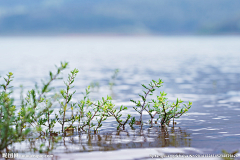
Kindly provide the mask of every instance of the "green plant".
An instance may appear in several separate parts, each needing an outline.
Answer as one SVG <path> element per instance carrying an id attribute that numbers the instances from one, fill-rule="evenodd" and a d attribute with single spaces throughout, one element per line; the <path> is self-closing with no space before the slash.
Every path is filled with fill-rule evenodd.
<path id="1" fill-rule="evenodd" d="M 50 109 L 52 106 L 53 105 L 51 101 L 47 99 L 45 100 L 45 104 L 47 107 L 44 114 L 43 113 L 43 117 L 40 117 L 38 120 L 38 125 L 41 125 L 39 126 L 43 125 L 47 127 L 48 129 L 47 128 L 46 133 L 49 133 L 47 132 L 52 133 L 53 131 L 53 127 L 54 127 L 56 123 L 56 119 L 50 119 L 50 115 L 53 113 L 54 109 Z"/>
<path id="2" fill-rule="evenodd" d="M 163 126 L 169 123 L 171 119 L 178 118 L 188 111 L 189 108 L 190 110 L 192 103 L 193 102 L 189 102 L 188 105 L 184 104 L 184 107 L 180 107 L 180 105 L 183 101 L 177 99 L 176 104 L 174 103 L 171 105 L 170 106 L 168 101 L 167 103 L 167 98 L 164 96 L 168 95 L 163 91 L 164 92 L 160 92 L 160 96 L 157 96 L 157 100 L 152 99 L 152 101 L 148 102 L 147 101 L 147 96 L 149 95 L 153 95 L 154 90 L 155 92 L 155 87 L 159 87 L 158 88 L 162 86 L 161 84 L 163 83 L 161 79 L 157 82 L 153 80 L 151 81 L 149 85 L 151 87 L 148 87 L 142 84 L 142 86 L 148 91 L 143 91 L 144 93 L 144 95 L 138 95 L 142 98 L 143 102 L 141 103 L 140 99 L 138 102 L 133 100 L 130 100 L 134 103 L 135 103 L 138 108 L 134 107 L 134 108 L 140 115 L 140 121 L 142 125 L 142 114 L 143 110 L 147 111 L 151 119 L 149 121 L 151 125 L 152 125 L 154 117 L 157 115 L 159 115 L 159 119 L 158 117 L 155 122 L 156 124 L 158 120 L 161 119 L 160 123 L 162 127 Z M 173 124 L 174 126 L 174 122 L 173 120 Z"/>
<path id="3" fill-rule="evenodd" d="M 132 107 L 140 114 L 140 120 L 139 120 L 142 125 L 142 113 L 149 104 L 147 101 L 147 99 L 146 99 L 148 95 L 152 95 L 155 90 L 156 86 L 157 87 L 159 88 L 163 82 L 162 81 L 160 78 L 158 82 L 157 82 L 153 80 L 152 81 L 149 85 L 151 87 L 146 87 L 143 83 L 142 86 L 148 91 L 144 91 L 143 89 L 144 95 L 140 95 L 139 93 L 140 98 L 141 97 L 143 101 L 142 104 L 140 100 L 136 101 L 132 100 L 129 100 L 136 104 L 136 107 Z"/>
<path id="4" fill-rule="evenodd" d="M 50 104 L 42 109 L 38 108 L 39 104 L 43 102 L 46 98 L 45 94 L 52 90 L 49 87 L 50 83 L 57 78 L 61 71 L 67 67 L 68 63 L 61 63 L 61 65 L 58 69 L 57 73 L 53 76 L 52 72 L 50 72 L 50 80 L 45 84 L 41 90 L 37 90 L 37 84 L 35 90 L 28 91 L 27 97 L 24 100 L 23 95 L 23 89 L 22 89 L 20 98 L 21 100 L 21 104 L 20 111 L 17 113 L 15 105 L 13 104 L 14 100 L 11 96 L 12 91 L 8 92 L 6 90 L 12 87 L 8 86 L 13 79 L 13 73 L 9 72 L 6 79 L 4 78 L 6 84 L 2 84 L 3 89 L 0 93 L 0 150 L 2 150 L 10 145 L 15 142 L 22 141 L 28 134 L 32 129 L 26 125 L 32 125 L 32 128 L 36 126 L 37 131 L 41 131 L 41 123 L 46 120 L 39 118 L 44 114 L 45 114 L 51 106 Z M 39 96 L 36 99 L 36 90 Z M 39 111 L 37 114 L 37 109 Z"/>
<path id="5" fill-rule="evenodd" d="M 52 100 L 56 98 L 52 98 L 56 95 L 50 96 L 52 97 L 47 97 L 46 94 L 53 90 L 52 86 L 51 88 L 49 87 L 52 82 L 57 79 L 61 79 L 63 78 L 58 78 L 59 74 L 65 69 L 67 68 L 68 64 L 67 62 L 61 62 L 60 68 L 56 66 L 57 70 L 56 74 L 54 76 L 53 74 L 50 70 L 49 74 L 50 78 L 46 84 L 42 79 L 43 86 L 40 90 L 36 83 L 35 88 L 28 92 L 28 94 L 26 98 L 26 103 L 22 102 L 22 108 L 24 108 L 24 106 L 30 106 L 35 110 L 34 114 L 31 116 L 31 120 L 30 124 L 34 127 L 35 127 L 38 132 L 42 132 L 42 125 L 47 125 L 44 123 L 48 122 L 49 123 L 48 128 L 50 132 L 52 126 L 55 124 L 55 120 L 51 120 L 51 122 L 49 122 L 49 120 L 50 114 L 54 111 L 50 110 L 49 110 L 52 106 Z M 43 105 L 43 107 L 40 106 Z M 38 113 L 37 113 L 36 111 L 38 111 Z M 21 116 L 21 111 L 20 114 Z"/>
<path id="6" fill-rule="evenodd" d="M 50 154 L 48 153 L 55 149 L 56 149 L 57 144 L 61 139 L 62 141 L 62 137 L 60 136 L 51 136 L 49 137 L 43 136 L 40 137 L 36 139 L 37 138 L 31 138 L 27 139 L 28 143 L 30 144 L 29 147 L 29 151 L 32 152 L 36 152 Z"/>
<path id="7" fill-rule="evenodd" d="M 75 119 L 73 115 L 73 113 L 71 117 L 72 118 L 66 119 L 66 112 L 69 108 L 68 109 L 68 104 L 69 104 L 71 100 L 73 95 L 76 91 L 75 91 L 72 93 L 69 92 L 70 89 L 74 87 L 75 86 L 71 86 L 73 83 L 76 76 L 79 71 L 78 69 L 74 69 L 74 70 L 70 72 L 72 73 L 68 75 L 68 81 L 66 82 L 64 82 L 67 88 L 65 89 L 67 90 L 61 90 L 60 92 L 62 96 L 64 99 L 65 100 L 60 102 L 62 108 L 59 111 L 59 115 L 62 116 L 62 120 L 61 121 L 57 114 L 55 114 L 56 116 L 57 121 L 62 125 L 62 132 L 64 132 L 64 126 L 65 122 L 68 122 L 72 120 L 72 124 L 73 123 Z M 71 103 L 71 108 L 70 108 L 73 112 L 73 109 L 76 105 L 76 103 Z"/>
<path id="8" fill-rule="evenodd" d="M 114 73 L 111 77 L 110 82 L 109 83 L 110 89 L 111 91 L 114 85 L 115 85 L 115 81 L 117 76 L 119 72 L 119 69 L 115 69 L 114 72 Z"/>
<path id="9" fill-rule="evenodd" d="M 127 119 L 123 122 L 124 121 L 119 118 L 123 115 L 119 113 L 122 111 L 127 110 L 127 107 L 123 106 L 120 107 L 119 111 L 116 111 L 118 110 L 114 108 L 115 104 L 114 106 L 111 101 L 107 104 L 106 105 L 104 109 L 108 111 L 106 112 L 110 115 L 108 116 L 113 116 L 116 120 L 118 122 L 118 126 L 117 128 L 118 130 L 121 126 L 122 127 L 124 131 L 125 127 L 125 126 L 130 118 L 132 117 L 130 116 L 132 115 L 128 114 Z M 131 122 L 130 123 L 131 125 Z"/>
<path id="10" fill-rule="evenodd" d="M 118 124 L 117 130 L 118 129 L 121 127 L 125 130 L 125 126 L 130 118 L 131 118 L 131 115 L 129 113 L 127 119 L 124 121 L 119 118 L 123 115 L 119 113 L 124 110 L 127 110 L 127 107 L 121 106 L 118 112 L 116 108 L 113 108 L 116 106 L 110 101 L 113 99 L 109 96 L 107 96 L 107 98 L 102 97 L 102 101 L 98 101 L 97 103 L 92 102 L 89 98 L 87 100 L 87 96 L 90 92 L 89 93 L 90 85 L 86 90 L 86 95 L 84 96 L 84 100 L 81 101 L 78 105 L 80 109 L 80 115 L 76 116 L 79 121 L 79 124 L 85 117 L 85 121 L 82 122 L 82 125 L 79 125 L 79 129 L 84 130 L 86 130 L 84 128 L 88 127 L 88 131 L 90 131 L 90 129 L 94 127 L 94 132 L 96 133 L 98 129 L 102 126 L 102 122 L 106 120 L 108 117 L 112 117 L 111 116 L 115 118 Z M 92 121 L 93 121 L 95 117 L 97 122 L 97 123 L 94 124 Z"/>
<path id="11" fill-rule="evenodd" d="M 84 96 L 84 100 L 79 103 L 78 105 L 80 109 L 80 114 L 76 119 L 82 120 L 81 126 L 80 124 L 79 126 L 79 130 L 87 131 L 86 130 L 85 128 L 88 128 L 87 129 L 90 134 L 90 129 L 94 127 L 94 132 L 98 132 L 96 131 L 102 126 L 102 122 L 106 120 L 108 116 L 107 111 L 106 109 L 105 109 L 111 99 L 108 95 L 106 99 L 102 98 L 102 101 L 97 101 L 97 103 L 92 102 L 89 98 L 87 100 L 86 97 L 89 93 L 90 85 L 87 90 L 86 88 L 86 96 Z M 97 124 L 95 124 L 92 122 L 94 118 L 96 118 Z"/>
<path id="12" fill-rule="evenodd" d="M 83 128 L 85 127 L 80 125 L 84 122 L 82 122 L 85 116 L 86 107 L 87 109 L 88 107 L 88 106 L 86 102 L 89 94 L 90 94 L 90 87 L 89 85 L 85 91 L 87 92 L 85 93 L 86 94 L 82 93 L 84 96 L 83 100 L 82 100 L 77 104 L 78 106 L 78 110 L 76 114 L 75 118 L 78 122 L 78 129 L 80 132 L 80 129 L 84 130 Z"/>
<path id="13" fill-rule="evenodd" d="M 15 114 L 16 108 L 14 104 L 13 106 L 14 99 L 10 97 L 10 96 L 12 92 L 11 90 L 8 94 L 7 89 L 12 87 L 9 87 L 10 82 L 13 80 L 13 73 L 9 72 L 6 79 L 5 77 L 4 79 L 6 83 L 4 86 L 4 84 L 0 85 L 2 86 L 4 90 L 0 92 L 0 150 L 2 150 L 10 145 L 15 142 L 20 141 L 30 132 L 29 128 L 23 131 L 23 129 L 30 118 L 34 111 L 32 108 L 28 108 L 25 112 L 24 116 L 22 117 L 21 121 L 16 121 L 16 112 Z"/>
<path id="14" fill-rule="evenodd" d="M 92 87 L 93 92 L 96 87 L 98 92 L 100 87 L 100 86 L 99 82 L 91 82 L 90 85 L 91 89 Z"/>
<path id="15" fill-rule="evenodd" d="M 155 117 L 152 115 L 152 111 L 155 111 L 155 115 L 158 114 L 159 114 L 159 118 L 156 120 L 161 119 L 160 123 L 162 127 L 165 124 L 169 124 L 170 120 L 173 119 L 173 126 L 174 124 L 174 118 L 178 118 L 188 111 L 191 108 L 192 102 L 188 102 L 188 104 L 184 104 L 183 103 L 184 107 L 180 107 L 180 104 L 184 102 L 182 100 L 177 98 L 176 103 L 173 102 L 172 105 L 167 104 L 170 102 L 165 101 L 168 99 L 164 96 L 168 95 L 164 92 L 160 92 L 160 95 L 162 96 L 157 96 L 157 100 L 152 100 L 153 104 L 154 102 L 153 108 L 155 109 L 151 109 L 148 105 L 148 109 L 146 108 L 145 110 L 148 112 L 152 119 L 153 119 Z M 152 122 L 152 120 L 151 119 L 151 124 Z"/>
<path id="16" fill-rule="evenodd" d="M 142 115 L 144 110 L 150 115 L 150 124 L 152 125 L 155 119 L 155 123 L 160 120 L 160 126 L 168 125 L 172 118 L 174 126 L 174 118 L 178 118 L 189 110 L 193 102 L 181 105 L 184 101 L 177 99 L 176 103 L 169 104 L 167 100 L 165 92 L 160 92 L 160 95 L 150 101 L 147 101 L 147 97 L 153 94 L 156 88 L 162 87 L 162 82 L 161 78 L 157 81 L 152 80 L 148 87 L 142 84 L 145 89 L 143 95 L 139 95 L 143 101 L 130 100 L 136 104 L 136 107 L 132 107 L 140 114 L 139 122 L 134 118 L 129 113 L 125 119 L 122 118 L 122 112 L 127 110 L 128 108 L 124 106 L 116 107 L 112 102 L 112 96 L 107 96 L 106 98 L 102 97 L 102 100 L 94 101 L 90 100 L 89 96 L 90 92 L 90 86 L 88 86 L 82 100 L 75 102 L 72 101 L 72 97 L 76 91 L 70 93 L 70 89 L 74 88 L 73 84 L 76 76 L 79 71 L 76 69 L 72 70 L 68 76 L 67 82 L 64 82 L 66 86 L 66 90 L 60 90 L 60 94 L 53 94 L 53 88 L 49 87 L 53 80 L 60 79 L 58 76 L 63 70 L 67 68 L 68 64 L 68 63 L 61 63 L 61 66 L 57 68 L 56 74 L 49 72 L 50 78 L 45 84 L 43 81 L 43 86 L 40 90 L 36 84 L 35 89 L 29 90 L 24 98 L 23 87 L 22 88 L 20 98 L 21 102 L 20 107 L 15 107 L 13 98 L 11 98 L 12 91 L 9 85 L 13 78 L 13 73 L 9 72 L 6 79 L 4 77 L 5 83 L 1 85 L 3 90 L 0 93 L 0 150 L 6 148 L 13 143 L 21 141 L 27 136 L 30 131 L 37 131 L 40 135 L 50 132 L 50 137 L 55 134 L 54 127 L 56 123 L 60 123 L 62 127 L 62 133 L 66 133 L 65 131 L 76 128 L 80 131 L 97 133 L 100 127 L 102 127 L 104 121 L 106 121 L 108 117 L 114 117 L 118 125 L 117 129 L 125 129 L 126 124 L 129 124 L 131 128 L 136 123 L 143 125 Z M 55 114 L 55 118 L 51 118 L 54 111 L 52 107 L 57 99 L 61 107 L 58 114 Z M 109 87 L 113 86 L 118 72 L 116 69 Z M 47 153 L 54 147 L 49 146 L 45 148 Z M 66 114 L 69 109 L 72 115 L 68 118 Z M 44 147 L 42 144 L 39 151 L 44 151 Z M 78 121 L 78 126 L 74 126 L 74 122 Z M 16 108 L 20 108 L 20 112 L 17 112 Z M 44 133 L 42 127 L 47 128 Z M 68 126 L 65 124 L 69 122 Z"/>
<path id="17" fill-rule="evenodd" d="M 136 122 L 136 118 L 134 117 L 132 117 L 129 123 L 130 126 L 133 130 L 133 126 Z"/>

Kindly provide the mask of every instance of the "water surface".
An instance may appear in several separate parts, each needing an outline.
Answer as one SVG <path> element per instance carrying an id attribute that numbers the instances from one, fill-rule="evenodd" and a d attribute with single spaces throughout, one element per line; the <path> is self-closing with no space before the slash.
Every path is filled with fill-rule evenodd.
<path id="1" fill-rule="evenodd" d="M 116 129 L 116 124 L 114 120 L 110 118 L 104 125 L 100 131 L 100 135 L 82 135 L 80 136 L 76 133 L 69 137 L 67 137 L 59 143 L 53 153 L 57 154 L 64 153 L 77 153 L 87 151 L 104 151 L 124 149 L 133 148 L 137 149 L 144 148 L 155 148 L 164 147 L 172 149 L 176 147 L 181 151 L 185 149 L 184 153 L 192 153 L 185 148 L 192 148 L 195 152 L 220 154 L 223 149 L 232 152 L 240 149 L 240 57 L 240 37 L 229 36 L 203 37 L 97 37 L 85 36 L 81 37 L 4 37 L 0 38 L 0 72 L 2 77 L 9 71 L 14 72 L 15 78 L 12 84 L 15 89 L 14 96 L 16 99 L 16 103 L 19 103 L 19 94 L 20 90 L 19 85 L 22 84 L 28 89 L 33 88 L 35 83 L 41 84 L 41 79 L 47 79 L 49 70 L 55 70 L 54 65 L 60 64 L 60 61 L 66 61 L 70 63 L 69 69 L 64 72 L 63 76 L 66 81 L 67 74 L 71 69 L 78 68 L 80 71 L 75 81 L 75 88 L 77 91 L 73 100 L 77 101 L 82 98 L 81 92 L 92 82 L 99 82 L 100 86 L 99 90 L 92 93 L 90 98 L 97 100 L 104 96 L 109 95 L 113 95 L 113 101 L 117 106 L 124 105 L 130 109 L 124 115 L 131 114 L 138 117 L 136 112 L 132 109 L 133 105 L 129 99 L 140 100 L 138 94 L 142 93 L 142 89 L 141 84 L 148 84 L 152 79 L 156 80 L 160 78 L 164 81 L 163 87 L 156 91 L 155 95 L 164 90 L 168 95 L 169 101 L 175 101 L 177 97 L 185 101 L 192 101 L 193 105 L 188 114 L 183 116 L 177 120 L 177 124 L 175 128 L 171 126 L 164 131 L 157 127 L 149 128 L 146 126 L 143 135 L 138 133 L 138 129 L 119 132 Z M 116 84 L 111 92 L 108 85 L 111 76 L 116 68 L 121 69 L 116 80 Z M 64 83 L 60 80 L 53 83 L 56 88 L 64 87 Z M 149 118 L 147 114 L 143 114 L 146 122 Z M 15 145 L 20 151 L 19 144 Z"/>

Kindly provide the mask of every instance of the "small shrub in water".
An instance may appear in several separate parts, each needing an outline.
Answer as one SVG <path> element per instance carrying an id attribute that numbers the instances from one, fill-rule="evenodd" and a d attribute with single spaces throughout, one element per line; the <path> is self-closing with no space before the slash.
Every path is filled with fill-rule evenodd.
<path id="1" fill-rule="evenodd" d="M 59 115 L 62 116 L 62 120 L 61 121 L 57 114 L 56 113 L 56 118 L 58 122 L 62 125 L 62 132 L 64 132 L 64 126 L 65 122 L 70 122 L 68 121 L 74 120 L 73 114 L 71 118 L 72 119 L 66 119 L 66 112 L 68 109 L 68 104 L 69 104 L 71 100 L 73 95 L 76 91 L 75 91 L 72 93 L 69 92 L 70 89 L 74 87 L 70 85 L 74 84 L 73 83 L 76 76 L 79 71 L 77 69 L 73 69 L 75 70 L 71 71 L 71 74 L 68 75 L 68 80 L 69 81 L 65 82 L 66 88 L 67 86 L 66 90 L 61 90 L 60 92 L 63 98 L 64 98 L 64 102 L 60 102 L 62 108 L 59 111 Z M 76 104 L 74 103 L 72 103 L 71 106 L 71 110 L 73 110 L 73 108 L 74 108 Z"/>
<path id="2" fill-rule="evenodd" d="M 159 115 L 159 117 L 155 120 L 156 124 L 159 119 L 161 120 L 160 122 L 161 126 L 163 126 L 169 123 L 171 119 L 178 118 L 185 113 L 191 108 L 192 102 L 189 102 L 188 105 L 184 104 L 185 107 L 180 107 L 180 105 L 183 101 L 177 99 L 176 103 L 174 103 L 171 105 L 170 106 L 168 101 L 167 103 L 167 98 L 164 96 L 168 95 L 163 91 L 164 92 L 160 92 L 160 96 L 157 96 L 157 100 L 152 99 L 152 101 L 148 102 L 147 101 L 147 96 L 149 95 L 153 95 L 153 91 L 154 92 L 156 87 L 158 88 L 162 86 L 161 84 L 163 83 L 161 79 L 160 78 L 158 82 L 153 80 L 150 82 L 149 87 L 146 86 L 142 84 L 142 86 L 148 91 L 143 91 L 144 93 L 144 95 L 139 95 L 142 99 L 142 103 L 139 99 L 139 101 L 130 100 L 137 105 L 135 106 L 137 107 L 132 107 L 140 114 L 140 118 L 138 122 L 141 122 L 139 123 L 143 124 L 142 119 L 142 114 L 144 110 L 148 113 L 151 119 L 150 120 L 150 124 L 152 124 L 154 119 L 156 115 Z M 174 126 L 174 122 L 173 120 L 173 124 Z"/>
<path id="3" fill-rule="evenodd" d="M 74 87 L 72 85 L 76 76 L 79 71 L 75 68 L 69 75 L 66 83 L 65 81 L 66 89 L 60 91 L 62 100 L 59 101 L 61 108 L 58 114 L 55 114 L 55 118 L 50 119 L 50 116 L 54 113 L 54 109 L 52 109 L 53 104 L 56 99 L 56 94 L 53 96 L 47 96 L 47 94 L 54 89 L 49 87 L 53 80 L 59 79 L 58 76 L 63 70 L 67 68 L 68 63 L 61 63 L 61 67 L 57 67 L 57 72 L 54 76 L 52 72 L 49 73 L 50 77 L 49 81 L 47 83 L 43 83 L 42 89 L 39 89 L 37 85 L 32 90 L 27 92 L 27 95 L 24 99 L 23 92 L 23 88 L 20 97 L 21 101 L 20 110 L 17 114 L 15 105 L 13 104 L 14 100 L 11 96 L 12 91 L 7 91 L 12 87 L 8 86 L 13 79 L 13 75 L 10 71 L 5 79 L 5 84 L 1 85 L 3 89 L 0 93 L 0 150 L 2 150 L 15 142 L 21 141 L 27 136 L 30 131 L 34 132 L 34 129 L 40 133 L 42 133 L 42 126 L 46 127 L 46 133 L 55 134 L 54 127 L 57 122 L 61 124 L 62 128 L 62 133 L 70 129 L 76 128 L 80 131 L 88 131 L 89 134 L 93 130 L 95 134 L 108 117 L 114 117 L 118 124 L 117 129 L 125 129 L 126 124 L 129 124 L 132 128 L 135 123 L 143 124 L 143 111 L 146 111 L 150 117 L 150 124 L 153 124 L 154 118 L 156 123 L 160 119 L 160 125 L 163 126 L 169 123 L 172 118 L 174 123 L 174 118 L 178 118 L 188 111 L 193 103 L 183 104 L 184 107 L 179 106 L 184 102 L 178 98 L 176 103 L 169 104 L 167 100 L 165 92 L 160 92 L 160 95 L 150 101 L 147 101 L 147 97 L 154 94 L 155 88 L 158 88 L 162 86 L 162 80 L 156 81 L 152 80 L 148 87 L 142 84 L 142 86 L 146 89 L 143 95 L 139 95 L 143 101 L 137 101 L 131 100 L 137 107 L 133 107 L 140 115 L 139 121 L 136 121 L 136 117 L 132 117 L 129 113 L 124 121 L 122 118 L 122 111 L 126 111 L 128 108 L 122 105 L 118 110 L 112 102 L 112 98 L 108 96 L 96 102 L 90 100 L 89 96 L 90 90 L 90 86 L 87 87 L 86 92 L 82 100 L 78 102 L 72 102 L 72 97 L 76 91 L 70 94 L 70 89 Z M 110 88 L 111 90 L 119 70 L 116 70 L 110 83 Z M 65 116 L 69 109 L 72 113 L 70 117 Z M 78 126 L 74 126 L 74 122 L 78 121 Z M 68 127 L 66 127 L 66 122 L 69 122 Z"/>

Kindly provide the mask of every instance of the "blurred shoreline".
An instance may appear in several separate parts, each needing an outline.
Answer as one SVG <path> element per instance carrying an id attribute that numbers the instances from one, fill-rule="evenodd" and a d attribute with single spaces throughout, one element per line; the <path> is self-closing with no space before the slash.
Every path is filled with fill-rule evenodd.
<path id="1" fill-rule="evenodd" d="M 88 33 L 67 33 L 65 34 L 0 34 L 0 38 L 5 37 L 240 37 L 240 33 L 224 34 L 129 34 L 111 33 L 113 34 L 105 33 L 94 34 Z"/>

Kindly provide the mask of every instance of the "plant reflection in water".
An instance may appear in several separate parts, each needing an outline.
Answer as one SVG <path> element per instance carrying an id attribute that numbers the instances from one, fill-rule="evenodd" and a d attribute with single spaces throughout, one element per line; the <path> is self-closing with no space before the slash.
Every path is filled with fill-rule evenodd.
<path id="1" fill-rule="evenodd" d="M 67 132 L 62 136 L 41 136 L 41 138 L 30 138 L 20 143 L 25 143 L 28 148 L 25 149 L 21 148 L 26 152 L 38 152 L 47 154 L 51 153 L 68 153 L 79 152 L 102 151 L 107 151 L 123 149 L 132 148 L 145 148 L 168 147 L 191 147 L 191 140 L 190 135 L 184 130 L 179 127 L 154 127 L 148 128 L 143 129 L 145 130 L 135 129 L 123 130 L 119 130 L 112 132 L 100 132 L 96 134 L 92 132 L 90 133 L 83 133 L 71 131 Z M 23 152 L 22 150 L 18 152 Z"/>
<path id="2" fill-rule="evenodd" d="M 68 137 L 62 137 L 62 141 L 65 147 L 65 152 L 71 152 L 106 151 L 131 148 L 140 148 L 163 147 L 191 147 L 191 140 L 190 135 L 180 128 L 176 127 L 175 128 L 171 127 L 153 127 L 143 130 L 137 130 L 139 129 L 131 130 L 119 130 L 115 132 L 111 132 L 94 134 L 75 133 Z M 72 146 L 72 151 L 66 146 Z M 61 146 L 62 143 L 58 143 L 58 146 Z"/>

